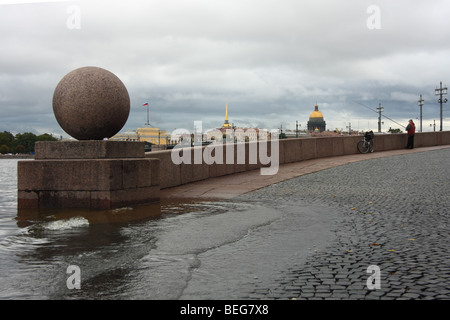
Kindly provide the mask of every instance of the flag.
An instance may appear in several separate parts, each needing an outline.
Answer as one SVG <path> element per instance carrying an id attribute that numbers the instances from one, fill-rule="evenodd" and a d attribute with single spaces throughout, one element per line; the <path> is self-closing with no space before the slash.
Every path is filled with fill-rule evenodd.
<path id="1" fill-rule="evenodd" d="M 143 106 L 148 106 L 148 103 L 144 103 Z"/>

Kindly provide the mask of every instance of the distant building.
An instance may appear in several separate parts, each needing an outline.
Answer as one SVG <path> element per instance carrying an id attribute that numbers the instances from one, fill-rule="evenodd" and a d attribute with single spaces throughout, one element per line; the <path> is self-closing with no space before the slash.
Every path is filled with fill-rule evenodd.
<path id="1" fill-rule="evenodd" d="M 158 128 L 148 127 L 137 128 L 136 132 L 139 137 L 139 141 L 143 141 L 158 145 L 161 144 L 167 144 L 167 132 L 159 129 Z"/>
<path id="2" fill-rule="evenodd" d="M 315 109 L 310 115 L 309 122 L 308 120 L 307 127 L 308 131 L 313 132 L 322 132 L 326 130 L 326 123 L 324 120 L 323 114 L 318 110 L 318 106 L 316 103 L 315 108 Z"/>
<path id="3" fill-rule="evenodd" d="M 264 129 L 254 128 L 241 128 L 231 127 L 229 128 L 218 128 L 214 130 L 210 130 L 206 132 L 206 139 L 209 141 L 218 141 L 222 138 L 223 141 L 232 142 L 230 141 L 239 142 L 245 142 L 265 140 L 271 140 L 271 135 L 270 131 Z"/>
<path id="4" fill-rule="evenodd" d="M 136 132 L 137 131 L 126 131 L 128 132 L 120 133 L 119 133 L 114 136 L 110 138 L 110 140 L 119 141 L 139 141 L 139 137 Z"/>
<path id="5" fill-rule="evenodd" d="M 148 127 L 142 127 L 144 128 L 139 128 L 135 131 L 129 131 L 122 133 L 117 134 L 111 138 L 111 140 L 120 141 L 135 141 L 148 142 L 155 145 L 163 145 L 167 144 L 167 136 L 168 136 L 166 131 L 160 130 L 158 128 Z"/>
<path id="6" fill-rule="evenodd" d="M 264 140 L 270 140 L 271 136 L 269 131 L 263 129 L 255 128 L 238 128 L 230 124 L 228 118 L 228 109 L 226 104 L 225 116 L 225 120 L 221 127 L 214 130 L 210 130 L 206 132 L 206 137 L 207 141 L 221 141 L 232 142 L 230 141 L 239 142 L 244 142 Z"/>

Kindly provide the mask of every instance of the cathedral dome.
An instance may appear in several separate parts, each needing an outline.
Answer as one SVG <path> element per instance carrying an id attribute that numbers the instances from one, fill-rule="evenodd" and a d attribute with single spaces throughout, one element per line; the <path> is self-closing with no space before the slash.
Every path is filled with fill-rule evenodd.
<path id="1" fill-rule="evenodd" d="M 322 113 L 318 110 L 318 106 L 316 103 L 315 108 L 315 109 L 310 115 L 310 119 L 315 119 L 319 118 L 323 120 L 323 118 L 324 118 Z"/>
<path id="2" fill-rule="evenodd" d="M 318 110 L 318 106 L 316 103 L 315 108 L 315 109 L 310 115 L 309 122 L 308 120 L 307 127 L 308 131 L 313 132 L 318 132 L 316 131 L 322 132 L 326 130 L 326 123 L 324 120 L 323 114 Z"/>

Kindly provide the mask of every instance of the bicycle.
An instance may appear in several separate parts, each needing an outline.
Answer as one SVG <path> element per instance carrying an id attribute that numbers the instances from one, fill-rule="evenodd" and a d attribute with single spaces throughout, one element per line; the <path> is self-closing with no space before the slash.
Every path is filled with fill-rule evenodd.
<path id="1" fill-rule="evenodd" d="M 362 140 L 358 142 L 357 147 L 358 151 L 363 154 L 370 152 L 374 152 L 373 138 L 374 136 L 373 131 L 370 131 L 366 132 Z"/>

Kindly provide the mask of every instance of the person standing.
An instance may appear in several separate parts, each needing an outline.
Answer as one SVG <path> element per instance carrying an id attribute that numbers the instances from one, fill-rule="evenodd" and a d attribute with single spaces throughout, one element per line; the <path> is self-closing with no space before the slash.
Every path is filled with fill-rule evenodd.
<path id="1" fill-rule="evenodd" d="M 406 148 L 409 149 L 413 149 L 414 147 L 414 141 L 415 129 L 415 125 L 412 119 L 410 119 L 406 129 L 408 135 L 408 139 Z"/>

